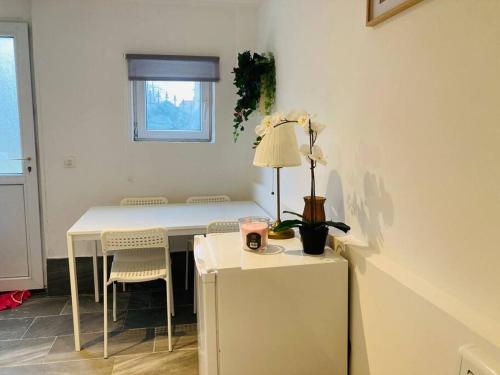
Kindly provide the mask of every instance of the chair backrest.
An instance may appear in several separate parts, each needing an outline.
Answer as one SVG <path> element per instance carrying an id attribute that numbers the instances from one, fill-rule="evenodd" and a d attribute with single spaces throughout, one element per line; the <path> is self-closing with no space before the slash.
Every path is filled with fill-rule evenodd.
<path id="1" fill-rule="evenodd" d="M 121 200 L 120 203 L 121 206 L 138 206 L 159 205 L 163 205 L 168 203 L 168 199 L 165 197 L 126 197 Z"/>
<path id="2" fill-rule="evenodd" d="M 236 221 L 212 221 L 214 222 L 210 222 L 207 226 L 207 233 L 221 233 L 238 232 L 239 230 L 239 223 Z"/>
<path id="3" fill-rule="evenodd" d="M 186 201 L 186 203 L 191 204 L 204 204 L 213 203 L 226 202 L 231 201 L 230 197 L 226 195 L 215 195 L 211 196 L 197 196 L 189 197 Z"/>
<path id="4" fill-rule="evenodd" d="M 131 249 L 162 248 L 168 249 L 167 231 L 162 228 L 145 228 L 147 229 L 127 230 L 115 230 L 102 232 L 101 237 L 102 249 L 103 253 L 110 251 L 126 250 Z"/>

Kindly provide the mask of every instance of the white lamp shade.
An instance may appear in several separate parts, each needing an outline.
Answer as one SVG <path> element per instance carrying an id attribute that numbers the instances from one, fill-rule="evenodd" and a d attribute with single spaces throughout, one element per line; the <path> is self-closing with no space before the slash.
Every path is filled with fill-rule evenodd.
<path id="1" fill-rule="evenodd" d="M 294 127 L 292 123 L 286 123 L 288 124 L 281 125 L 268 131 L 256 149 L 253 164 L 260 167 L 272 167 L 276 168 L 281 167 L 290 167 L 302 165 Z"/>

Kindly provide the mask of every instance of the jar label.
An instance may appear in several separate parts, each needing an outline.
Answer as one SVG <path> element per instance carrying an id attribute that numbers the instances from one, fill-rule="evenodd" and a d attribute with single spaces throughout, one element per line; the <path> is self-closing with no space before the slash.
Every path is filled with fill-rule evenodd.
<path id="1" fill-rule="evenodd" d="M 248 248 L 255 250 L 259 249 L 261 246 L 262 241 L 261 236 L 260 234 L 252 232 L 254 233 L 251 233 L 247 234 L 246 240 Z"/>

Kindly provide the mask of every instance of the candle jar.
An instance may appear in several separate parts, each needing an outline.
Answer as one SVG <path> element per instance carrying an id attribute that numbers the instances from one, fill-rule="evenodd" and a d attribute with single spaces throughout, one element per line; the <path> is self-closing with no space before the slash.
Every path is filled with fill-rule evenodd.
<path id="1" fill-rule="evenodd" d="M 269 219 L 262 217 L 245 217 L 238 220 L 243 244 L 243 249 L 249 251 L 261 252 L 265 251 L 267 247 L 268 239 Z"/>

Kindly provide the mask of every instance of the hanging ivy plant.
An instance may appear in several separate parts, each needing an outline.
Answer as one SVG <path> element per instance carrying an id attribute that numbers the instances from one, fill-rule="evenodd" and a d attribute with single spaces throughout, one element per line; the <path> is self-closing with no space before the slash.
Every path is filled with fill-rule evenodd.
<path id="1" fill-rule="evenodd" d="M 270 113 L 275 101 L 276 81 L 275 74 L 275 63 L 274 56 L 270 53 L 259 54 L 246 51 L 238 55 L 238 66 L 234 68 L 234 84 L 238 89 L 237 94 L 239 97 L 234 111 L 233 136 L 235 143 L 241 132 L 245 129 L 243 123 L 248 120 L 251 113 L 258 109 L 260 113 L 265 114 Z"/>

